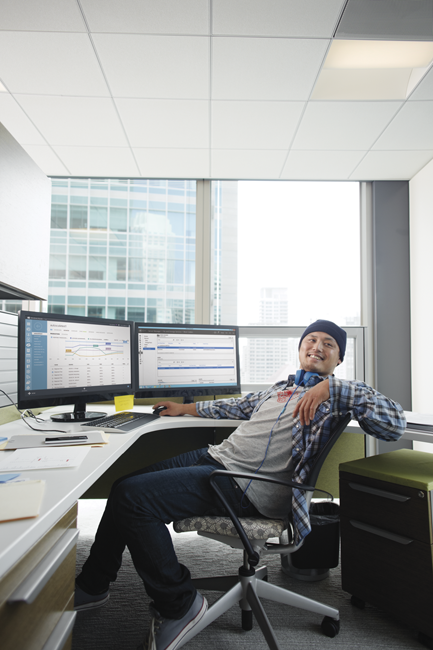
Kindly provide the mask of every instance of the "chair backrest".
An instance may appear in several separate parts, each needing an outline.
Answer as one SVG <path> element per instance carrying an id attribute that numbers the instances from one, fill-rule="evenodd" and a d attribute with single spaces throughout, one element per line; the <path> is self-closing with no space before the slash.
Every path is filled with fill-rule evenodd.
<path id="1" fill-rule="evenodd" d="M 337 421 L 336 425 L 332 428 L 331 434 L 327 442 L 318 454 L 310 471 L 308 478 L 306 482 L 311 486 L 315 486 L 321 469 L 328 454 L 352 418 L 351 412 L 350 412 Z"/>

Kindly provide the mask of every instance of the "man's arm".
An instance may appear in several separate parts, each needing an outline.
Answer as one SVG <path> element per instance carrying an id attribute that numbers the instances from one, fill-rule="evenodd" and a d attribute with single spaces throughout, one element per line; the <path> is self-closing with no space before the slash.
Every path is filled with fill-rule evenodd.
<path id="1" fill-rule="evenodd" d="M 298 414 L 302 425 L 308 425 L 313 418 L 319 405 L 326 400 L 331 399 L 331 411 L 343 415 L 351 410 L 355 418 L 366 433 L 385 440 L 396 440 L 403 435 L 406 425 L 406 419 L 402 407 L 396 402 L 386 397 L 363 382 L 342 380 L 332 376 L 317 384 L 306 392 L 298 402 L 294 410 L 294 418 Z"/>
<path id="2" fill-rule="evenodd" d="M 285 382 L 280 382 L 267 390 L 254 393 L 250 393 L 243 397 L 218 400 L 202 401 L 187 405 L 174 403 L 169 401 L 161 401 L 154 405 L 154 409 L 158 406 L 165 406 L 168 408 L 160 413 L 161 416 L 168 415 L 183 415 L 187 414 L 201 417 L 217 419 L 239 419 L 248 420 L 253 413 L 256 407 L 268 394 L 273 392 L 281 386 L 285 386 Z"/>
<path id="3" fill-rule="evenodd" d="M 154 409 L 160 406 L 164 406 L 165 410 L 161 411 L 160 416 L 176 416 L 187 415 L 200 416 L 197 412 L 196 407 L 194 403 L 186 404 L 181 404 L 169 401 L 162 401 L 157 403 L 153 406 L 153 410 Z"/>
<path id="4" fill-rule="evenodd" d="M 363 382 L 342 380 L 335 377 L 329 377 L 329 386 L 332 411 L 336 411 L 343 414 L 351 411 L 362 429 L 367 433 L 378 438 L 389 441 L 398 440 L 404 433 L 406 426 L 406 420 L 404 412 L 400 404 L 383 395 Z"/>
<path id="5" fill-rule="evenodd" d="M 326 380 L 320 381 L 306 392 L 298 401 L 293 412 L 293 417 L 299 415 L 300 421 L 302 426 L 309 425 L 311 420 L 313 420 L 316 410 L 320 404 L 330 398 L 329 381 L 327 378 Z"/>

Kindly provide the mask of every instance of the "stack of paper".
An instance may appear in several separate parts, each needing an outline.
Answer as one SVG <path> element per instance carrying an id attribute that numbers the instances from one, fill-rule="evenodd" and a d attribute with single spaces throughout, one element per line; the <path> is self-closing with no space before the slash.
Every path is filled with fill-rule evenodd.
<path id="1" fill-rule="evenodd" d="M 41 504 L 45 486 L 45 481 L 39 480 L 27 480 L 23 481 L 13 481 L 0 484 L 0 522 L 10 521 L 38 516 Z"/>

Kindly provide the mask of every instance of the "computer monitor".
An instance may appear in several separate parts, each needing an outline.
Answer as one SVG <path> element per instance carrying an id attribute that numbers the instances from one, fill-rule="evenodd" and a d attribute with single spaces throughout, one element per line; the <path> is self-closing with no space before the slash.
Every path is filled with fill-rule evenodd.
<path id="1" fill-rule="evenodd" d="M 182 397 L 185 404 L 191 402 L 195 396 L 237 394 L 241 393 L 239 359 L 239 335 L 238 328 L 233 326 L 174 324 L 135 323 L 135 340 L 137 353 L 136 374 L 136 397 L 147 398 L 159 398 Z"/>
<path id="2" fill-rule="evenodd" d="M 18 409 L 65 405 L 74 405 L 73 411 L 52 415 L 51 419 L 57 421 L 83 421 L 102 417 L 106 413 L 86 411 L 86 404 L 90 402 L 112 400 L 115 396 L 133 394 L 133 322 L 47 313 L 20 311 L 18 321 Z"/>

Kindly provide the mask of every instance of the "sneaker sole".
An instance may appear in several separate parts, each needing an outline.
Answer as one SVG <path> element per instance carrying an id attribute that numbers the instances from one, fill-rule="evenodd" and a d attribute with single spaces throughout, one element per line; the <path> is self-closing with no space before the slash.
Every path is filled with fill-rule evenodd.
<path id="1" fill-rule="evenodd" d="M 75 612 L 76 611 L 83 611 L 87 610 L 94 609 L 101 607 L 107 603 L 110 597 L 110 593 L 104 598 L 102 599 L 97 601 L 89 602 L 85 604 L 74 607 Z"/>
<path id="2" fill-rule="evenodd" d="M 178 635 L 164 650 L 175 650 L 184 638 L 188 632 L 194 628 L 200 621 L 208 610 L 208 605 L 207 598 L 203 597 L 202 605 L 199 611 L 194 618 L 190 620 L 188 624 L 184 627 Z"/>

